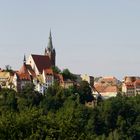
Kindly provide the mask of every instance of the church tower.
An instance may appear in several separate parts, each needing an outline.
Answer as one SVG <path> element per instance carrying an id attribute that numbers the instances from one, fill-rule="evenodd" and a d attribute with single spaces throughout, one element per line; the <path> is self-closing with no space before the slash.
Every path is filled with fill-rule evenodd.
<path id="1" fill-rule="evenodd" d="M 53 49 L 52 38 L 51 32 L 50 30 L 49 41 L 47 47 L 46 49 L 45 47 L 45 54 L 47 57 L 48 55 L 51 61 L 52 66 L 55 66 L 55 61 L 56 53 L 54 47 Z"/>

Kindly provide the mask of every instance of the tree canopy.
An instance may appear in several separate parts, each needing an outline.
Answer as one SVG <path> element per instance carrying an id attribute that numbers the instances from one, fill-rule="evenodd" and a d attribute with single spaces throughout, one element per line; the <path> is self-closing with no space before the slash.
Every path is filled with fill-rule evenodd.
<path id="1" fill-rule="evenodd" d="M 71 80 L 75 80 L 76 78 L 77 77 L 68 70 L 70 69 L 64 69 L 62 72 L 62 73 L 64 80 L 70 79 Z"/>
<path id="2" fill-rule="evenodd" d="M 18 139 L 41 140 L 140 140 L 140 95 L 133 97 L 118 96 L 101 102 L 101 103 L 93 108 L 89 108 L 85 106 L 84 102 L 89 100 L 92 96 L 91 95 L 91 90 L 88 84 L 84 81 L 77 87 L 71 87 L 68 89 L 64 89 L 57 84 L 56 84 L 49 88 L 44 95 L 39 94 L 39 93 L 34 91 L 32 85 L 26 87 L 21 93 L 17 93 L 13 90 L 5 89 L 0 90 L 0 139 L 5 140 L 20 140 Z"/>

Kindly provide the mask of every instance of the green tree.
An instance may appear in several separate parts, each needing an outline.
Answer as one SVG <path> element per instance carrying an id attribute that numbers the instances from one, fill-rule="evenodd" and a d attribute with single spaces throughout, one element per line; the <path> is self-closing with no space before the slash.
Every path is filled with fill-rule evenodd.
<path id="1" fill-rule="evenodd" d="M 12 67 L 10 65 L 6 65 L 5 67 L 5 71 L 8 72 L 13 72 Z"/>
<path id="2" fill-rule="evenodd" d="M 86 81 L 82 81 L 80 84 L 79 89 L 78 87 L 78 91 L 80 98 L 80 103 L 85 104 L 85 102 L 88 102 L 94 100 L 94 98 L 92 94 L 91 88 L 88 82 Z"/>
<path id="3" fill-rule="evenodd" d="M 52 66 L 52 69 L 54 73 L 59 73 L 57 74 L 61 73 L 61 70 L 56 66 Z"/>
<path id="4" fill-rule="evenodd" d="M 17 101 L 16 92 L 14 90 L 10 89 L 2 89 L 0 92 L 0 110 L 3 111 L 9 110 L 12 111 L 16 111 L 17 109 Z"/>
<path id="5" fill-rule="evenodd" d="M 76 78 L 77 77 L 68 70 L 69 69 L 64 69 L 62 72 L 62 73 L 64 80 L 70 79 L 71 80 L 75 80 Z"/>
<path id="6" fill-rule="evenodd" d="M 42 99 L 42 94 L 38 93 L 39 92 L 34 91 L 34 85 L 32 84 L 27 84 L 22 90 L 19 94 L 18 103 L 18 108 L 21 109 L 22 109 L 34 106 L 38 106 L 40 103 Z"/>
<path id="7" fill-rule="evenodd" d="M 40 104 L 43 108 L 45 112 L 51 111 L 55 112 L 56 111 L 61 107 L 63 106 L 63 103 L 65 99 L 64 92 L 64 90 L 59 84 L 55 83 L 54 85 L 49 87 L 46 92 L 44 96 L 43 95 L 43 99 Z"/>

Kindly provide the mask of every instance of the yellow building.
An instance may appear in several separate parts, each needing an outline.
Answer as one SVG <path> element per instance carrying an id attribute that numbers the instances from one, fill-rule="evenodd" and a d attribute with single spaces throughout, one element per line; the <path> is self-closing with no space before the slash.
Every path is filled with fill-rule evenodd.
<path id="1" fill-rule="evenodd" d="M 4 71 L 0 71 L 0 87 L 3 88 L 11 88 L 12 84 L 13 74 L 10 72 Z"/>
<path id="2" fill-rule="evenodd" d="M 82 81 L 87 81 L 92 87 L 94 84 L 94 77 L 92 76 L 86 75 L 88 74 L 83 74 L 82 76 L 81 74 Z"/>

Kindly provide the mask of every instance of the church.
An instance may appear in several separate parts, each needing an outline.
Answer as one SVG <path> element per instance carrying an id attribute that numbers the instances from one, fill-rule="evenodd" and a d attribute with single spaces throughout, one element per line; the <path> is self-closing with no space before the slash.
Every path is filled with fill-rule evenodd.
<path id="1" fill-rule="evenodd" d="M 20 91 L 28 84 L 33 83 L 35 86 L 35 90 L 43 94 L 47 88 L 53 84 L 54 82 L 54 80 L 56 80 L 60 83 L 63 83 L 63 79 L 62 75 L 58 74 L 53 72 L 52 67 L 55 66 L 56 57 L 56 53 L 54 47 L 53 47 L 51 31 L 50 31 L 48 44 L 46 49 L 45 50 L 43 55 L 33 54 L 30 55 L 27 61 L 26 62 L 26 57 L 24 56 L 23 64 L 19 71 L 16 71 L 13 78 L 13 87 L 16 91 Z"/>
<path id="2" fill-rule="evenodd" d="M 53 49 L 52 38 L 51 32 L 50 30 L 49 41 L 47 47 L 46 49 L 45 47 L 45 50 L 44 55 L 31 54 L 29 57 L 28 61 L 27 59 L 27 64 L 30 65 L 36 74 L 37 75 L 38 75 L 42 74 L 43 70 L 50 68 L 53 66 L 55 66 L 55 61 L 56 53 L 54 47 Z"/>

